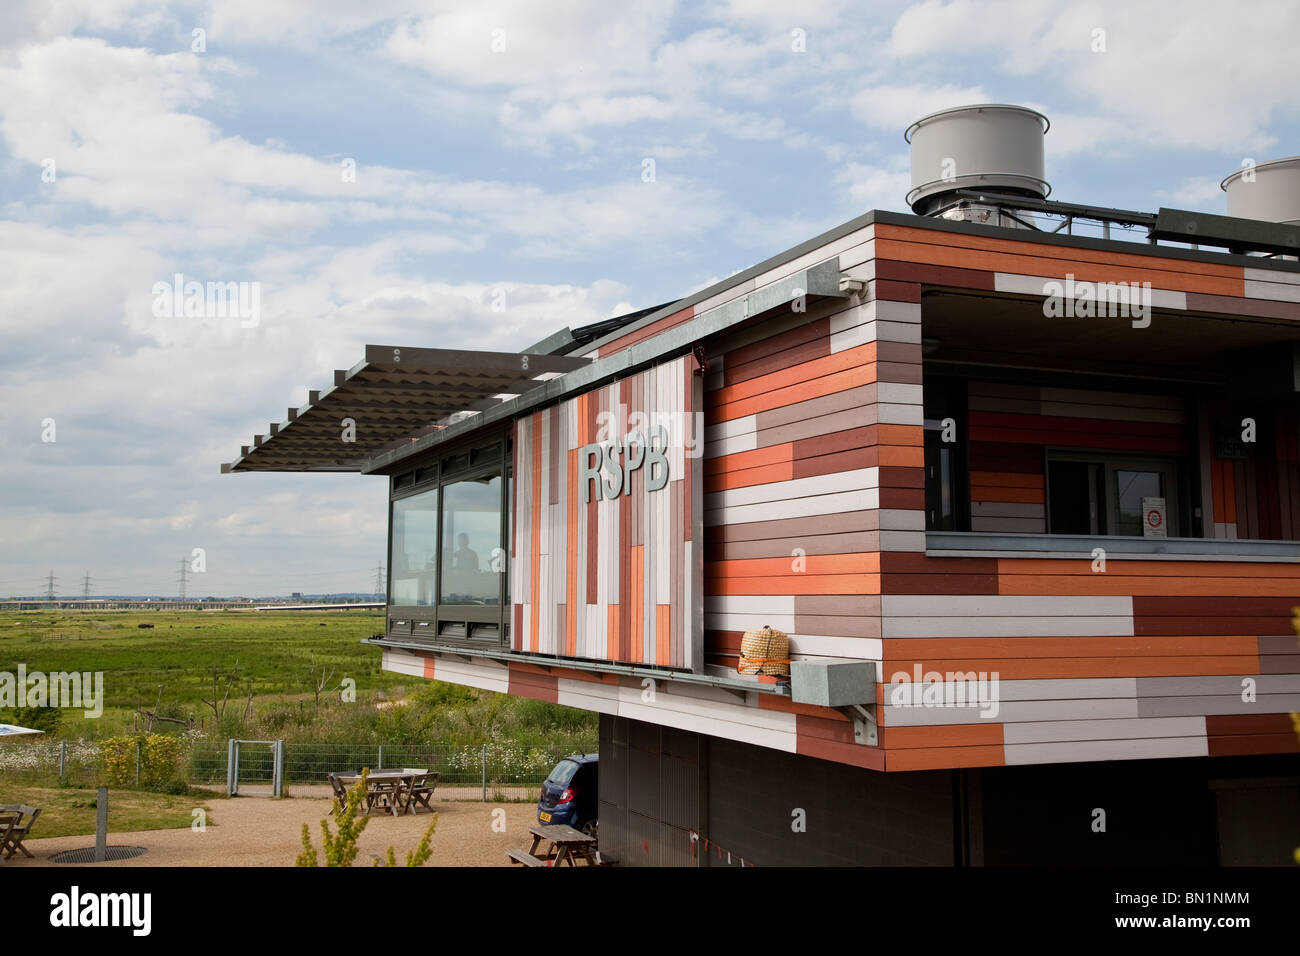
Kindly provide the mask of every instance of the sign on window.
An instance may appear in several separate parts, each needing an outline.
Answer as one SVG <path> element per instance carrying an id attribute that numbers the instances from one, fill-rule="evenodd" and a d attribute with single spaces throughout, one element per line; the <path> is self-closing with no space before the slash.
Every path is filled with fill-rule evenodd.
<path id="1" fill-rule="evenodd" d="M 1166 516 L 1166 501 L 1164 497 L 1142 497 L 1143 531 L 1144 537 L 1167 537 Z"/>

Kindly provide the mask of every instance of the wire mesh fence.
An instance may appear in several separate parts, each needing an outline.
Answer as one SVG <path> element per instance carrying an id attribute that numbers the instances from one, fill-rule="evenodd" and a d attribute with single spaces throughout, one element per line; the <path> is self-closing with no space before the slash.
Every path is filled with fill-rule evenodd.
<path id="1" fill-rule="evenodd" d="M 364 743 L 285 743 L 284 784 L 289 785 L 327 784 L 329 773 L 359 773 L 362 769 L 377 770 L 415 768 L 439 773 L 440 787 L 504 788 L 538 788 L 558 761 L 573 751 L 554 747 L 526 747 L 502 740 L 480 745 L 441 748 Z M 0 779 L 71 786 L 96 786 L 106 782 L 101 754 L 95 741 L 12 741 L 0 748 Z M 227 777 L 230 746 L 228 740 L 189 740 L 177 771 L 181 781 L 191 785 L 225 785 Z M 269 744 L 253 745 L 241 745 L 238 766 L 240 787 L 271 787 L 273 779 L 273 749 Z M 136 783 L 140 780 L 137 762 Z"/>

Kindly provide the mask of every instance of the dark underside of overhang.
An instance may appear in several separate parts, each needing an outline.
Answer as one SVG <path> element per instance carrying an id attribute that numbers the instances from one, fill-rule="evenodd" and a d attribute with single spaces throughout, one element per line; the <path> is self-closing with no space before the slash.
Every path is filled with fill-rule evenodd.
<path id="1" fill-rule="evenodd" d="M 559 355 L 412 348 L 366 345 L 364 360 L 349 371 L 335 371 L 333 387 L 323 392 L 311 391 L 307 406 L 289 409 L 286 422 L 270 425 L 267 435 L 257 435 L 234 462 L 222 465 L 222 472 L 272 471 L 289 472 L 360 472 L 365 461 L 377 453 L 444 427 L 455 420 L 482 411 L 543 384 L 548 378 L 588 365 L 589 359 Z"/>
<path id="2" fill-rule="evenodd" d="M 1300 328 L 1286 319 L 1151 309 L 1146 327 L 1144 318 L 1122 315 L 1080 317 L 1044 314 L 1044 299 L 1003 294 L 930 288 L 923 295 L 922 314 L 927 366 L 1018 369 L 1031 376 L 1059 373 L 1179 382 L 1215 386 L 1234 385 L 1253 368 L 1255 372 L 1272 363 L 1268 356 L 1280 354 L 1300 339 Z"/>

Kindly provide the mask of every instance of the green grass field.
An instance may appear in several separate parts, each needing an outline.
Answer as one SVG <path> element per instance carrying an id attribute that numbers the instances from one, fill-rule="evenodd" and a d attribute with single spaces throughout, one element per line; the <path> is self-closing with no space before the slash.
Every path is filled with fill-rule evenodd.
<path id="1" fill-rule="evenodd" d="M 80 710 L 61 710 L 55 738 L 100 738 L 134 730 L 137 707 L 153 709 L 162 687 L 162 715 L 193 721 L 208 741 L 232 737 L 326 743 L 403 745 L 449 752 L 487 745 L 510 763 L 546 762 L 537 752 L 560 748 L 590 752 L 597 748 L 597 715 L 540 701 L 468 688 L 382 671 L 380 649 L 359 642 L 383 629 L 382 611 L 335 612 L 169 611 L 54 611 L 18 612 L 0 616 L 0 671 L 15 671 L 21 662 L 29 672 L 103 672 L 106 703 L 101 719 L 86 719 Z M 212 668 L 216 667 L 223 697 L 228 675 L 237 665 L 240 676 L 219 723 L 205 700 L 212 695 Z M 317 708 L 312 679 L 313 662 L 331 672 L 331 692 L 323 695 Z M 356 703 L 344 702 L 337 688 L 344 677 L 356 681 Z M 177 723 L 157 723 L 153 730 L 174 733 L 185 729 Z M 404 706 L 387 706 L 387 701 L 400 698 Z"/>
<path id="2" fill-rule="evenodd" d="M 161 685 L 169 713 L 212 713 L 202 702 L 212 694 L 212 667 L 217 667 L 223 695 L 226 676 L 237 666 L 244 683 L 230 695 L 246 697 L 250 688 L 257 698 L 309 695 L 313 660 L 333 672 L 332 684 L 346 677 L 355 680 L 358 691 L 385 689 L 407 682 L 401 675 L 382 672 L 380 649 L 359 644 L 361 639 L 383 630 L 383 613 L 371 611 L 319 612 L 181 611 L 135 612 L 19 612 L 0 617 L 0 671 L 15 671 L 20 662 L 31 672 L 104 672 L 105 722 L 117 725 L 138 706 L 154 707 Z M 79 711 L 64 714 L 64 726 L 70 728 L 78 722 Z M 138 628 L 141 623 L 154 624 L 150 629 Z"/>
<path id="3" fill-rule="evenodd" d="M 96 791 L 92 789 L 60 788 L 10 783 L 5 784 L 4 798 L 8 802 L 40 807 L 41 813 L 32 834 L 32 839 L 89 834 L 96 833 Z M 130 832 L 189 827 L 193 820 L 193 810 L 197 807 L 204 807 L 208 827 L 216 824 L 208 805 L 213 795 L 191 796 L 174 796 L 115 788 L 110 796 L 111 828 L 114 832 Z"/>

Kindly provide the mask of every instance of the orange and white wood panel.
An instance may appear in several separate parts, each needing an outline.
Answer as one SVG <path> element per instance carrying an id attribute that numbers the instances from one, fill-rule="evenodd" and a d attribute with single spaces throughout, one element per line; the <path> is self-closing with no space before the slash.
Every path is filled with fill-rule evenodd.
<path id="1" fill-rule="evenodd" d="M 700 376 L 695 375 L 693 357 L 676 359 L 517 420 L 514 433 L 513 534 L 511 551 L 512 645 L 515 650 L 549 655 L 699 670 L 702 657 L 700 516 L 696 491 L 701 482 Z"/>

